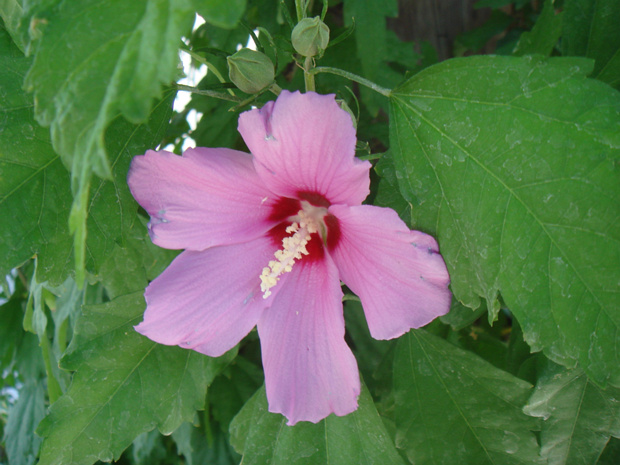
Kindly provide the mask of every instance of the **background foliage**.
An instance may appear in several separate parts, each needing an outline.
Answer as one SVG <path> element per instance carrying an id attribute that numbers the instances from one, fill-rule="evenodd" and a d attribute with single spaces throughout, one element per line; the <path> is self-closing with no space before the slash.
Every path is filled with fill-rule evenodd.
<path id="1" fill-rule="evenodd" d="M 479 0 L 475 6 L 487 12 L 485 23 L 455 37 L 452 59 L 441 61 L 430 43 L 402 41 L 390 25 L 400 11 L 397 1 L 333 0 L 325 11 L 321 2 L 309 2 L 307 16 L 323 14 L 332 41 L 315 63 L 317 92 L 337 94 L 357 117 L 359 155 L 373 161 L 372 193 L 367 202 L 394 208 L 411 227 L 435 235 L 451 275 L 452 305 L 451 313 L 394 341 L 375 341 L 370 337 L 360 304 L 350 295 L 345 303 L 347 338 L 357 358 L 364 385 L 359 409 L 351 415 L 288 427 L 282 416 L 267 412 L 257 334 L 251 333 L 237 348 L 217 359 L 154 343 L 132 330 L 144 312 L 143 289 L 176 255 L 152 245 L 146 234 L 146 215 L 133 200 L 125 181 L 131 158 L 152 148 L 169 146 L 178 153 L 189 144 L 246 150 L 236 129 L 239 112 L 275 98 L 269 91 L 248 96 L 228 81 L 226 58 L 251 40 L 274 62 L 277 86 L 291 90 L 304 89 L 303 59 L 291 47 L 291 32 L 306 2 L 273 0 L 81 0 L 1 0 L 0 15 L 0 274 L 3 278 L 0 296 L 0 464 L 85 464 L 115 460 L 125 464 L 372 464 L 616 464 L 620 462 L 620 107 L 620 3 L 615 0 Z M 172 103 L 182 94 L 180 57 L 208 70 L 184 107 Z M 374 92 L 358 75 L 384 88 Z M 337 76 L 319 67 L 339 68 Z"/>

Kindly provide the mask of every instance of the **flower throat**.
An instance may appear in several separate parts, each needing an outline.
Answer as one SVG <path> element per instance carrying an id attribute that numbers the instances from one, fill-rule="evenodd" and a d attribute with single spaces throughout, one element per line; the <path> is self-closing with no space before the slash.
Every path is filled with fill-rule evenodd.
<path id="1" fill-rule="evenodd" d="M 275 260 L 271 260 L 266 267 L 264 267 L 260 276 L 261 282 L 261 288 L 264 300 L 272 294 L 271 290 L 278 282 L 281 275 L 291 271 L 295 263 L 300 260 L 309 253 L 306 246 L 312 238 L 312 234 L 318 233 L 324 243 L 327 231 L 324 219 L 327 214 L 327 208 L 323 207 L 317 207 L 306 201 L 300 201 L 301 208 L 296 215 L 287 218 L 293 223 L 285 229 L 285 233 L 290 234 L 282 239 L 282 248 L 274 253 Z"/>

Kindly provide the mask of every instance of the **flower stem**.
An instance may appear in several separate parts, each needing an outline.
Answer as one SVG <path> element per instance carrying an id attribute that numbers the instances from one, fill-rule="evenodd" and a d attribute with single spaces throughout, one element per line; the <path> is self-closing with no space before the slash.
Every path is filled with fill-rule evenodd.
<path id="1" fill-rule="evenodd" d="M 233 95 L 232 96 L 224 92 L 219 92 L 219 91 L 199 89 L 197 88 L 177 83 L 176 88 L 181 91 L 186 91 L 197 94 L 234 102 L 241 102 L 240 98 Z"/>
<path id="2" fill-rule="evenodd" d="M 312 91 L 313 93 L 315 90 L 315 81 L 314 76 L 316 68 L 313 69 L 313 61 L 312 57 L 306 57 L 305 59 L 304 66 L 303 71 L 304 69 L 304 77 L 306 92 Z"/>
<path id="3" fill-rule="evenodd" d="M 270 91 L 277 96 L 281 93 L 282 90 L 277 83 L 274 82 L 269 88 L 268 90 Z"/>
<path id="4" fill-rule="evenodd" d="M 337 68 L 327 67 L 316 67 L 306 73 L 313 75 L 321 73 L 327 73 L 337 75 L 358 83 L 375 91 L 387 97 L 391 95 L 392 90 L 380 86 L 362 77 L 346 71 Z"/>

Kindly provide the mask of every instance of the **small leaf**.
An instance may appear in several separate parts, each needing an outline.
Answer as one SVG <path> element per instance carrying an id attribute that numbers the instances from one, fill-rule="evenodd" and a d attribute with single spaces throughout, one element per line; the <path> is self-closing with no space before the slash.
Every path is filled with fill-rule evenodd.
<path id="1" fill-rule="evenodd" d="M 264 386 L 252 397 L 231 424 L 231 442 L 237 451 L 243 454 L 243 465 L 269 464 L 274 465 L 322 464 L 329 465 L 368 465 L 373 464 L 392 465 L 404 465 L 376 411 L 368 390 L 363 386 L 359 399 L 359 407 L 357 411 L 342 417 L 330 416 L 316 424 L 301 422 L 294 426 L 286 426 L 286 419 L 278 414 L 269 413 Z"/>
<path id="2" fill-rule="evenodd" d="M 82 318 L 78 321 L 73 340 L 60 364 L 64 369 L 77 371 L 69 390 L 52 406 L 48 415 L 41 423 L 36 432 L 44 438 L 39 464 L 61 464 L 70 463 L 88 465 L 98 460 L 109 461 L 118 458 L 123 450 L 130 445 L 137 436 L 157 426 L 162 433 L 169 434 L 184 422 L 192 420 L 196 410 L 203 408 L 207 386 L 231 357 L 231 352 L 218 359 L 212 359 L 190 350 L 159 345 L 135 332 L 133 326 L 141 320 L 145 305 L 141 292 L 120 297 L 106 304 L 85 306 Z"/>
<path id="3" fill-rule="evenodd" d="M 513 53 L 517 56 L 522 56 L 528 54 L 537 54 L 547 56 L 551 54 L 561 35 L 562 29 L 562 13 L 555 14 L 554 0 L 545 0 L 542 10 L 534 26 L 531 31 L 527 31 L 522 34 Z"/>
<path id="4" fill-rule="evenodd" d="M 585 465 L 594 463 L 608 443 L 610 436 L 620 437 L 620 389 L 611 387 L 602 390 L 590 381 L 581 369 L 568 370 L 551 362 L 546 362 L 533 393 L 524 410 L 528 415 L 545 418 L 541 433 L 541 454 L 549 465 Z"/>
<path id="5" fill-rule="evenodd" d="M 538 424 L 533 418 L 525 416 L 521 410 L 531 390 L 531 385 L 511 375 L 423 330 L 414 330 L 399 340 L 396 353 L 394 375 L 396 406 L 397 446 L 405 450 L 411 463 L 456 464 L 465 465 L 541 463 L 538 456 L 538 446 L 532 431 Z"/>
<path id="6" fill-rule="evenodd" d="M 578 361 L 593 381 L 620 386 L 620 294 L 617 287 L 620 280 L 620 191 L 617 160 L 620 155 L 620 94 L 599 81 L 586 79 L 592 63 L 581 59 L 556 59 L 500 57 L 489 56 L 450 60 L 422 71 L 391 93 L 391 152 L 404 198 L 412 202 L 417 227 L 436 234 L 451 276 L 451 287 L 456 298 L 469 307 L 478 308 L 480 296 L 486 298 L 491 318 L 499 311 L 499 292 L 523 328 L 525 339 L 535 352 L 542 350 L 554 361 L 572 367 Z"/>

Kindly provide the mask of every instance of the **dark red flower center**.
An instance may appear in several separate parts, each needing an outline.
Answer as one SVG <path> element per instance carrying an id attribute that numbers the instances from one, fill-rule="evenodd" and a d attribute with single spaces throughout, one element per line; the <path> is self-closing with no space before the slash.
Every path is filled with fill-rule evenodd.
<path id="1" fill-rule="evenodd" d="M 299 192 L 297 198 L 280 198 L 273 206 L 269 219 L 278 223 L 268 233 L 278 249 L 269 263 L 263 270 L 261 277 L 263 297 L 267 298 L 271 293 L 270 289 L 276 285 L 281 275 L 292 270 L 293 265 L 301 260 L 305 262 L 318 260 L 323 258 L 325 254 L 325 248 L 331 250 L 337 246 L 341 235 L 338 219 L 327 211 L 331 203 L 321 194 L 310 192 Z"/>

